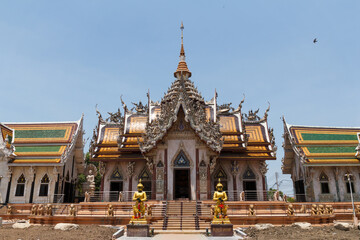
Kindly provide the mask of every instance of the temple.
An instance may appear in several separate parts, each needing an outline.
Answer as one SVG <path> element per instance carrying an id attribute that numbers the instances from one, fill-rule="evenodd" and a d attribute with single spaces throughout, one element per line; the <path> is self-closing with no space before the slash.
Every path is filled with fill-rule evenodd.
<path id="1" fill-rule="evenodd" d="M 359 141 L 360 128 L 323 127 L 305 126 L 297 126 L 288 124 L 283 117 L 284 127 L 284 157 L 282 161 L 282 171 L 285 175 L 290 173 L 294 186 L 297 201 L 318 201 L 323 202 L 346 201 L 351 201 L 351 190 L 355 201 L 360 201 L 360 175 L 358 174 L 360 169 Z M 351 174 L 350 181 L 347 177 L 347 174 Z"/>
<path id="2" fill-rule="evenodd" d="M 74 202 L 75 193 L 78 174 L 82 172 L 84 168 L 83 143 L 82 137 L 83 133 L 82 127 L 83 123 L 83 117 L 78 121 L 67 122 L 35 123 L 4 123 L 0 124 L 1 133 L 0 144 L 1 183 L 0 188 L 3 203 L 36 203 L 59 202 Z"/>
<path id="3" fill-rule="evenodd" d="M 268 126 L 267 118 L 270 107 L 266 110 L 263 117 L 256 115 L 260 110 L 251 111 L 247 114 L 242 114 L 243 99 L 235 110 L 230 104 L 219 105 L 216 90 L 213 98 L 206 102 L 189 77 L 192 75 L 186 63 L 183 39 L 183 26 L 181 26 L 181 37 L 180 60 L 174 75 L 175 79 L 160 101 L 152 101 L 149 92 L 147 105 L 140 102 L 130 109 L 121 98 L 123 111 L 111 112 L 106 120 L 97 109 L 97 113 L 99 120 L 94 132 L 90 147 L 91 161 L 100 161 L 100 172 L 102 176 L 101 190 L 106 194 L 110 192 L 133 192 L 140 178 L 149 198 L 160 200 L 186 199 L 193 200 L 211 199 L 219 178 L 231 200 L 238 200 L 240 192 L 245 191 L 246 200 L 266 200 L 266 180 L 265 176 L 267 169 L 266 160 L 275 160 L 276 148 L 272 129 Z"/>

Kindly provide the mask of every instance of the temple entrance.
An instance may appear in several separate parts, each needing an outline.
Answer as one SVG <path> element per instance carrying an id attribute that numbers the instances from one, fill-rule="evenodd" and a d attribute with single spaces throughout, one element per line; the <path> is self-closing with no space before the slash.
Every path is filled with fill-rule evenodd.
<path id="1" fill-rule="evenodd" d="M 245 172 L 244 171 L 243 178 L 243 189 L 245 193 L 245 200 L 248 201 L 257 201 L 257 195 L 256 180 L 256 176 L 250 167 L 249 166 Z"/>
<path id="2" fill-rule="evenodd" d="M 243 184 L 243 188 L 245 192 L 245 200 L 248 201 L 257 201 L 256 181 L 244 181 Z"/>
<path id="3" fill-rule="evenodd" d="M 110 184 L 110 190 L 111 192 L 110 197 L 110 201 L 118 201 L 118 198 L 119 192 L 123 191 L 123 182 L 121 181 L 111 181 Z"/>
<path id="4" fill-rule="evenodd" d="M 174 193 L 175 199 L 182 199 L 186 198 L 190 200 L 190 169 L 175 169 L 174 172 Z"/>

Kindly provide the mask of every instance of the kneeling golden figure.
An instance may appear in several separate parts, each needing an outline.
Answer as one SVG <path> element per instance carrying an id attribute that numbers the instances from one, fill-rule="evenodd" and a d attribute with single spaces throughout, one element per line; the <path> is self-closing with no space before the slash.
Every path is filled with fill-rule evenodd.
<path id="1" fill-rule="evenodd" d="M 212 223 L 213 224 L 230 224 L 230 220 L 228 219 L 227 212 L 228 207 L 229 206 L 225 205 L 225 201 L 227 201 L 227 195 L 225 191 L 223 191 L 223 186 L 221 183 L 219 178 L 219 182 L 216 186 L 216 191 L 215 191 L 213 196 L 213 200 L 216 201 L 216 205 L 214 207 L 214 217 Z"/>
<path id="2" fill-rule="evenodd" d="M 141 178 L 137 187 L 137 189 L 138 191 L 134 193 L 133 197 L 133 201 L 135 201 L 135 205 L 133 207 L 133 216 L 131 220 L 130 219 L 130 224 L 147 224 L 147 222 L 145 216 L 145 206 L 144 202 L 147 201 L 147 197 L 145 192 L 143 190 L 144 187 L 141 182 Z"/>

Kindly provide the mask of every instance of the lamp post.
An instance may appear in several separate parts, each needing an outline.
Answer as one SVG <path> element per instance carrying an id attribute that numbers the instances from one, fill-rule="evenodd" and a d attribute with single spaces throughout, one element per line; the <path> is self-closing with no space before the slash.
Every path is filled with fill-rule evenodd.
<path id="1" fill-rule="evenodd" d="M 349 183 L 350 192 L 352 204 L 353 214 L 353 219 L 354 225 L 357 225 L 358 221 L 356 217 L 354 205 L 353 195 L 352 191 L 351 178 L 352 174 L 347 173 L 346 175 L 345 173 L 345 178 L 346 176 Z"/>

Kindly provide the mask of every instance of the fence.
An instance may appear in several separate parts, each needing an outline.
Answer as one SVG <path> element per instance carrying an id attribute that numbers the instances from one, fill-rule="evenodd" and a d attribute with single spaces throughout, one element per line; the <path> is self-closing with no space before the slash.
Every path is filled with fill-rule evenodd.
<path id="1" fill-rule="evenodd" d="M 250 190 L 245 190 L 247 191 L 226 191 L 228 197 L 228 201 L 273 201 L 274 199 L 274 191 L 251 190 Z M 298 194 L 294 195 L 292 194 L 288 194 L 290 195 L 286 195 L 287 200 L 291 201 L 292 202 L 304 202 L 305 196 L 304 194 Z M 278 201 L 283 201 L 285 196 L 281 196 L 279 195 Z M 213 196 L 214 192 L 213 190 L 210 195 Z"/>
<path id="2" fill-rule="evenodd" d="M 90 195 L 90 202 L 120 202 L 133 201 L 133 196 L 136 191 L 95 191 L 94 193 Z M 151 200 L 151 191 L 143 191 L 146 193 L 148 201 L 149 200 Z"/>

